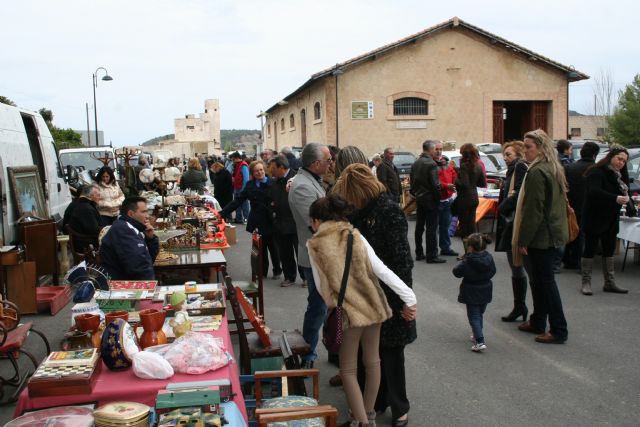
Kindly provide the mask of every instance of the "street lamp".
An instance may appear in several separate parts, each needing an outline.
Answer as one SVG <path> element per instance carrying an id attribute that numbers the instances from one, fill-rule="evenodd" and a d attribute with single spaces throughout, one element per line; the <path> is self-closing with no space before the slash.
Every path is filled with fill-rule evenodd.
<path id="1" fill-rule="evenodd" d="M 336 65 L 336 69 L 332 73 L 333 76 L 335 76 L 335 119 L 336 125 L 335 123 L 336 129 L 336 147 L 339 147 L 339 121 L 338 114 L 339 116 L 338 107 L 338 76 L 344 74 L 344 70 L 343 70 Z"/>
<path id="2" fill-rule="evenodd" d="M 95 130 L 96 146 L 100 145 L 99 144 L 98 134 L 97 115 L 96 93 L 97 81 L 97 77 L 98 71 L 103 70 L 105 74 L 102 78 L 103 81 L 112 81 L 113 79 L 108 73 L 108 71 L 103 67 L 98 67 L 92 76 L 93 80 L 93 87 L 94 109 L 94 118 Z"/>
<path id="3" fill-rule="evenodd" d="M 262 150 L 264 150 L 264 142 L 265 144 L 264 135 L 264 125 L 263 120 L 267 115 L 268 114 L 261 110 L 259 114 L 256 117 L 260 119 L 261 131 L 261 135 L 260 137 L 262 145 Z"/>

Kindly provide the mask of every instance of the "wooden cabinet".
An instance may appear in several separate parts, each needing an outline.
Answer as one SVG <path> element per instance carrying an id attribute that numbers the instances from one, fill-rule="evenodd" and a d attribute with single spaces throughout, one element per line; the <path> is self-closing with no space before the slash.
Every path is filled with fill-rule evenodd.
<path id="1" fill-rule="evenodd" d="M 38 221 L 24 222 L 18 224 L 18 233 L 20 241 L 25 245 L 25 257 L 26 261 L 32 261 L 36 263 L 36 277 L 40 277 L 45 275 L 52 274 L 53 282 L 56 286 L 59 281 L 58 261 L 57 256 L 58 252 L 57 247 L 57 231 L 55 221 L 51 220 L 40 220 Z"/>
<path id="2" fill-rule="evenodd" d="M 4 266 L 6 273 L 6 298 L 17 305 L 21 314 L 32 314 L 37 313 L 36 288 L 36 262 L 28 261 L 13 265 Z"/>

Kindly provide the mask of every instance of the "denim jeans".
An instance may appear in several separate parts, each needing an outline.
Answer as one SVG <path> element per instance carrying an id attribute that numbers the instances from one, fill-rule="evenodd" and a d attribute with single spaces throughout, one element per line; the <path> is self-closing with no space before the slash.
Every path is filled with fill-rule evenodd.
<path id="1" fill-rule="evenodd" d="M 468 321 L 472 329 L 473 335 L 477 343 L 484 343 L 483 326 L 483 315 L 486 309 L 487 304 L 466 304 Z"/>
<path id="2" fill-rule="evenodd" d="M 316 348 L 319 340 L 319 332 L 325 320 L 327 312 L 327 306 L 317 290 L 311 268 L 307 267 L 300 267 L 303 271 L 307 284 L 308 295 L 307 302 L 307 307 L 304 315 L 303 332 L 303 339 L 311 346 L 311 352 L 302 359 L 313 361 L 317 358 Z"/>
<path id="3" fill-rule="evenodd" d="M 238 222 L 248 219 L 248 218 L 250 211 L 249 200 L 244 200 L 246 201 L 241 204 L 241 206 L 236 209 L 235 221 Z M 241 192 L 241 190 L 235 190 L 234 188 L 234 199 L 238 197 Z"/>
<path id="4" fill-rule="evenodd" d="M 547 317 L 550 326 L 549 332 L 556 337 L 562 339 L 567 339 L 568 334 L 567 327 L 567 323 L 563 311 L 562 303 L 552 268 L 554 260 L 558 253 L 555 248 L 539 249 L 528 247 L 528 258 L 531 266 L 530 285 L 532 293 L 534 308 L 534 312 L 530 317 L 530 322 L 533 327 L 541 331 L 546 330 Z"/>
<path id="5" fill-rule="evenodd" d="M 451 240 L 449 234 L 449 230 L 451 223 L 452 218 L 451 211 L 451 206 L 454 200 L 449 200 L 445 201 L 441 201 L 439 205 L 438 212 L 438 224 L 439 242 L 440 252 L 446 252 L 451 250 Z"/>

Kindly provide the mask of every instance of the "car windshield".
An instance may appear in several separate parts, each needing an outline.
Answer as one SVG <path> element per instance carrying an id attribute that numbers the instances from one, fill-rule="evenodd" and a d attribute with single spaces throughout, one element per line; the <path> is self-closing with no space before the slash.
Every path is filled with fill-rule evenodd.
<path id="1" fill-rule="evenodd" d="M 488 156 L 485 155 L 480 157 L 480 159 L 484 165 L 485 167 L 485 171 L 494 173 L 499 171 L 498 170 L 494 163 L 490 160 Z M 457 167 L 461 166 L 460 165 L 460 162 L 461 156 L 457 155 L 459 156 L 452 156 L 451 159 L 455 162 Z"/>
<path id="2" fill-rule="evenodd" d="M 416 159 L 414 155 L 407 153 L 400 154 L 396 153 L 393 160 L 394 165 L 398 166 L 403 165 L 412 165 L 415 161 Z"/>
<path id="3" fill-rule="evenodd" d="M 102 161 L 96 159 L 91 156 L 100 157 L 104 156 L 103 152 L 87 152 L 67 152 L 59 154 L 60 160 L 63 166 L 71 165 L 77 168 L 82 166 L 85 170 L 98 171 L 103 165 Z M 115 167 L 113 160 L 111 160 L 110 165 L 112 169 Z"/>

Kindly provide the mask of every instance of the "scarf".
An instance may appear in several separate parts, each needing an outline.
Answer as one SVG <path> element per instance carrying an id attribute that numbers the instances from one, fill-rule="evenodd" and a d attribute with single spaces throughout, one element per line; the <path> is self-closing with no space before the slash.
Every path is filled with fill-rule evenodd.
<path id="1" fill-rule="evenodd" d="M 528 172 L 524 178 L 519 192 L 513 224 L 512 245 L 512 261 L 514 266 L 523 266 L 523 255 L 519 251 L 519 247 L 518 243 L 521 225 L 523 218 L 523 211 L 522 207 L 526 189 L 526 181 L 528 176 Z M 512 181 L 516 180 L 514 175 Z M 533 164 L 529 170 L 534 166 Z"/>
<path id="2" fill-rule="evenodd" d="M 611 164 L 606 165 L 610 171 L 611 170 L 616 178 L 617 183 L 619 188 L 622 193 L 623 197 L 628 195 L 628 187 L 624 182 L 622 179 L 622 176 L 620 171 L 611 166 Z"/>

